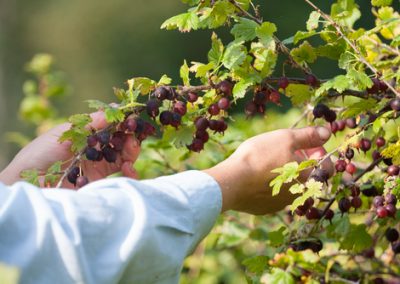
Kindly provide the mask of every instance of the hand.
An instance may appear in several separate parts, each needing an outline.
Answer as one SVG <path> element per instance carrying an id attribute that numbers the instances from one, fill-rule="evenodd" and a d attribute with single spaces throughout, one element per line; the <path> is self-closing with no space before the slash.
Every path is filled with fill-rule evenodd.
<path id="1" fill-rule="evenodd" d="M 322 146 L 329 138 L 331 134 L 329 130 L 323 127 L 306 127 L 308 128 L 285 130 L 278 130 L 256 136 L 245 141 L 238 148 L 229 158 L 212 168 L 204 171 L 216 179 L 221 188 L 223 199 L 222 211 L 231 209 L 256 214 L 264 214 L 274 212 L 281 209 L 285 206 L 293 199 L 293 195 L 286 190 L 281 190 L 281 193 L 276 196 L 272 196 L 272 191 L 268 184 L 276 175 L 270 172 L 274 169 L 280 167 L 289 162 L 294 161 L 300 162 L 306 158 L 305 154 L 311 159 L 317 159 L 322 157 L 326 152 Z M 333 166 L 330 160 L 328 159 L 321 165 L 331 173 L 333 172 Z M 306 179 L 304 173 L 301 178 Z"/>
<path id="2" fill-rule="evenodd" d="M 59 143 L 58 140 L 62 133 L 70 128 L 70 124 L 66 123 L 57 126 L 34 140 L 20 151 L 4 171 L 0 173 L 0 181 L 6 184 L 12 184 L 20 179 L 20 174 L 23 170 L 32 169 L 36 169 L 44 173 L 51 165 L 57 161 L 66 161 L 72 158 L 73 154 L 70 150 L 70 142 Z M 115 163 L 109 163 L 105 161 L 95 162 L 85 160 L 81 162 L 82 169 L 85 175 L 91 182 L 105 177 L 121 170 L 123 175 L 137 179 L 137 175 L 132 166 L 138 157 L 140 150 L 140 146 L 137 140 L 131 136 L 126 139 L 122 153 Z M 106 127 L 107 123 L 102 112 L 91 113 L 92 121 L 89 126 L 95 129 L 102 129 Z M 64 188 L 73 188 L 73 185 L 66 181 L 62 184 Z"/>

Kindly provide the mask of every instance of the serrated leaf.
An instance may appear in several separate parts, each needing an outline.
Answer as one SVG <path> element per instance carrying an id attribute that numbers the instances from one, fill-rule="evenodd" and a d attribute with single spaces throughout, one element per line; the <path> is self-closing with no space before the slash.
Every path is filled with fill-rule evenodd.
<path id="1" fill-rule="evenodd" d="M 340 248 L 342 249 L 349 250 L 353 252 L 358 253 L 363 251 L 371 246 L 373 242 L 372 237 L 368 234 L 366 225 L 364 224 L 360 224 L 358 225 L 351 225 L 349 232 L 341 239 L 340 244 Z"/>
<path id="2" fill-rule="evenodd" d="M 292 162 L 285 164 L 283 167 L 275 169 L 270 172 L 274 173 L 278 173 L 279 175 L 271 181 L 269 185 L 273 187 L 272 192 L 272 196 L 279 194 L 281 188 L 284 183 L 288 183 L 291 182 L 299 176 L 299 174 L 297 170 L 298 168 L 298 163 L 296 162 Z"/>
<path id="3" fill-rule="evenodd" d="M 304 103 L 309 101 L 314 93 L 312 88 L 310 86 L 302 84 L 289 84 L 287 88 L 285 90 L 285 95 L 289 97 L 294 105 L 299 105 L 304 104 Z"/>
<path id="4" fill-rule="evenodd" d="M 171 84 L 172 80 L 171 78 L 164 74 L 160 79 L 157 85 L 167 85 Z"/>
<path id="5" fill-rule="evenodd" d="M 156 84 L 157 83 L 153 80 L 146 77 L 136 77 L 129 80 L 128 79 L 128 84 L 130 84 L 134 90 L 139 90 L 142 95 L 146 95 L 146 94 L 150 93 L 151 90 L 155 88 Z"/>
<path id="6" fill-rule="evenodd" d="M 194 126 L 190 127 L 186 126 L 187 127 L 181 127 L 177 129 L 176 129 L 172 127 L 166 127 L 163 133 L 163 135 L 162 139 L 166 141 L 168 141 L 177 148 L 180 148 L 185 147 L 190 144 L 193 139 L 194 127 Z"/>
<path id="7" fill-rule="evenodd" d="M 261 40 L 259 41 L 266 46 L 269 46 L 270 44 L 273 40 L 273 36 L 277 29 L 275 24 L 268 22 L 264 22 L 260 25 L 262 26 L 257 27 L 256 32 L 257 37 Z"/>
<path id="8" fill-rule="evenodd" d="M 189 68 L 186 62 L 186 60 L 184 60 L 184 64 L 181 66 L 180 71 L 180 76 L 185 86 L 190 86 L 189 72 Z"/>
<path id="9" fill-rule="evenodd" d="M 199 19 L 195 12 L 193 11 L 194 12 L 189 12 L 180 14 L 175 16 L 168 19 L 161 25 L 161 29 L 163 29 L 172 30 L 177 29 L 182 32 L 188 32 L 194 29 L 194 30 L 198 29 L 199 25 Z"/>
<path id="10" fill-rule="evenodd" d="M 213 32 L 211 39 L 212 43 L 211 49 L 208 53 L 208 60 L 213 63 L 214 63 L 214 66 L 218 66 L 220 63 L 222 59 L 222 56 L 224 51 L 224 47 L 221 40 L 217 37 L 217 35 Z"/>
<path id="11" fill-rule="evenodd" d="M 309 31 L 311 31 L 317 29 L 319 24 L 319 20 L 321 16 L 317 11 L 312 11 L 306 24 L 308 32 Z"/>
<path id="12" fill-rule="evenodd" d="M 331 9 L 331 15 L 334 20 L 336 20 L 339 25 L 349 27 L 347 28 L 352 28 L 355 22 L 361 17 L 361 13 L 357 5 L 354 0 L 338 0 L 337 3 L 332 4 Z"/>
<path id="13" fill-rule="evenodd" d="M 89 100 L 85 101 L 88 103 L 89 108 L 93 108 L 97 110 L 104 109 L 109 107 L 109 105 L 105 103 L 98 100 Z"/>
<path id="14" fill-rule="evenodd" d="M 125 90 L 123 89 L 113 87 L 115 88 L 113 88 L 114 94 L 120 101 L 126 100 L 124 99 L 127 99 L 127 94 Z M 99 102 L 98 100 L 97 102 Z"/>
<path id="15" fill-rule="evenodd" d="M 312 159 L 310 160 L 306 160 L 300 163 L 298 169 L 299 173 L 300 172 L 304 170 L 309 168 L 314 167 L 318 164 L 317 160 Z"/>
<path id="16" fill-rule="evenodd" d="M 328 90 L 333 89 L 341 93 L 345 90 L 350 88 L 351 87 L 351 83 L 345 75 L 338 75 L 332 79 L 322 84 L 318 90 L 316 92 L 316 96 L 320 96 L 328 91 Z"/>
<path id="17" fill-rule="evenodd" d="M 356 102 L 352 104 L 348 105 L 346 109 L 342 114 L 343 117 L 353 117 L 374 108 L 376 105 L 376 100 L 375 100 L 371 98 L 367 99 L 360 99 Z"/>
<path id="18" fill-rule="evenodd" d="M 214 64 L 211 62 L 207 64 L 205 64 L 197 62 L 192 62 L 192 66 L 189 68 L 190 72 L 192 72 L 196 73 L 195 77 L 198 78 L 202 78 L 206 76 L 208 72 L 214 68 Z"/>
<path id="19" fill-rule="evenodd" d="M 299 197 L 294 200 L 290 208 L 291 208 L 292 212 L 299 206 L 304 204 L 305 201 L 310 197 L 317 198 L 322 196 L 322 191 L 323 184 L 312 179 L 305 184 L 305 186 L 307 189 L 302 196 Z"/>
<path id="20" fill-rule="evenodd" d="M 341 54 L 338 64 L 339 68 L 347 70 L 347 69 L 351 68 L 354 64 L 358 62 L 357 58 L 356 57 L 353 53 L 347 52 L 345 52 Z"/>
<path id="21" fill-rule="evenodd" d="M 34 170 L 25 170 L 20 173 L 20 177 L 27 182 L 32 184 L 36 186 L 40 186 L 39 179 L 39 174 L 38 170 L 32 169 Z"/>
<path id="22" fill-rule="evenodd" d="M 74 153 L 82 149 L 86 146 L 87 140 L 87 136 L 90 135 L 90 131 L 87 130 L 83 128 L 71 128 L 63 133 L 59 139 L 59 142 L 70 141 L 72 142 L 71 149 Z"/>
<path id="23" fill-rule="evenodd" d="M 276 54 L 274 42 L 270 42 L 273 44 L 268 47 L 264 45 L 259 42 L 253 42 L 251 46 L 251 51 L 255 57 L 254 64 L 253 64 L 255 69 L 259 71 L 260 71 L 260 75 L 261 77 L 265 77 L 271 74 L 276 64 L 277 58 L 277 54 Z"/>
<path id="24" fill-rule="evenodd" d="M 72 115 L 69 119 L 69 121 L 73 126 L 78 128 L 82 128 L 89 124 L 91 121 L 92 123 L 92 119 L 89 114 L 74 114 L 76 115 Z"/>
<path id="25" fill-rule="evenodd" d="M 279 230 L 271 231 L 268 234 L 268 240 L 270 241 L 270 245 L 276 247 L 282 245 L 285 237 L 284 232 L 286 229 L 287 228 L 283 226 L 278 229 Z"/>
<path id="26" fill-rule="evenodd" d="M 125 114 L 121 110 L 117 108 L 112 108 L 110 107 L 105 110 L 105 115 L 106 121 L 110 123 L 115 122 L 121 122 L 125 120 Z"/>
<path id="27" fill-rule="evenodd" d="M 256 28 L 259 26 L 255 21 L 244 18 L 239 18 L 239 20 L 237 24 L 235 24 L 231 30 L 231 34 L 234 36 L 236 41 L 248 41 L 253 40 L 256 36 Z"/>
<path id="28" fill-rule="evenodd" d="M 293 194 L 299 194 L 304 192 L 305 186 L 302 184 L 296 184 L 292 185 L 289 189 L 289 191 Z"/>
<path id="29" fill-rule="evenodd" d="M 354 87 L 353 86 L 353 90 L 355 88 L 362 90 L 364 90 L 372 86 L 373 84 L 372 80 L 369 77 L 366 73 L 362 71 L 358 71 L 351 68 L 352 69 L 349 69 L 346 75 L 347 77 L 351 82 Z"/>
<path id="30" fill-rule="evenodd" d="M 58 161 L 56 162 L 48 168 L 47 173 L 50 174 L 56 174 L 61 172 L 62 161 Z"/>
<path id="31" fill-rule="evenodd" d="M 270 283 L 289 284 L 295 284 L 295 281 L 292 276 L 290 272 L 285 271 L 279 268 L 273 268 L 271 273 L 264 275 L 261 279 L 261 283 Z"/>
<path id="32" fill-rule="evenodd" d="M 293 43 L 296 44 L 301 41 L 301 40 L 306 39 L 312 36 L 318 34 L 314 31 L 306 31 L 308 32 L 302 31 L 297 31 L 293 38 Z"/>
<path id="33" fill-rule="evenodd" d="M 235 11 L 235 6 L 227 0 L 222 0 L 215 2 L 215 4 L 210 8 L 206 7 L 201 10 L 200 22 L 201 26 L 204 26 L 210 29 L 214 29 L 221 26 L 225 24 L 229 16 L 233 15 Z"/>
<path id="34" fill-rule="evenodd" d="M 312 63 L 317 59 L 317 56 L 315 50 L 308 41 L 304 41 L 299 47 L 295 48 L 292 49 L 290 53 L 294 60 L 299 64 Z"/>
<path id="35" fill-rule="evenodd" d="M 231 69 L 236 67 L 243 63 L 246 58 L 247 54 L 246 48 L 242 45 L 242 42 L 232 42 L 232 43 L 228 45 L 224 53 L 222 60 L 222 62 L 226 68 Z"/>
<path id="36" fill-rule="evenodd" d="M 232 91 L 234 99 L 239 99 L 244 97 L 248 88 L 254 84 L 254 81 L 250 78 L 248 79 L 244 79 L 236 83 Z"/>
<path id="37" fill-rule="evenodd" d="M 254 273 L 258 275 L 261 275 L 268 266 L 268 264 L 269 258 L 266 256 L 256 256 L 254 257 L 245 259 L 242 263 L 246 268 L 249 272 Z"/>

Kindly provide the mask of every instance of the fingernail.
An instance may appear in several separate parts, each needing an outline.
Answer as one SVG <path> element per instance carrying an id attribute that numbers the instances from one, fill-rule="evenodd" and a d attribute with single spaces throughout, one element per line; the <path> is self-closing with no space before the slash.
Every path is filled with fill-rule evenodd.
<path id="1" fill-rule="evenodd" d="M 320 139 L 325 141 L 328 140 L 331 134 L 331 133 L 327 128 L 323 127 L 317 127 L 316 129 L 318 134 L 320 138 Z"/>

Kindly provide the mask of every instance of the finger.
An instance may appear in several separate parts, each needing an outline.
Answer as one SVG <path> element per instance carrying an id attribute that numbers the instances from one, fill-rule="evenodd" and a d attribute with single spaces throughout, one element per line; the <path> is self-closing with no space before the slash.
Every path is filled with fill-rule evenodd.
<path id="1" fill-rule="evenodd" d="M 109 123 L 106 120 L 105 115 L 103 111 L 96 111 L 98 112 L 91 113 L 90 116 L 92 118 L 92 122 L 88 123 L 91 128 L 97 129 L 96 130 L 105 128 Z"/>
<path id="2" fill-rule="evenodd" d="M 291 129 L 294 139 L 294 145 L 295 149 L 305 149 L 314 148 L 322 145 L 326 143 L 329 138 L 331 134 L 330 130 L 324 127 L 318 127 L 310 127 L 295 129 Z"/>
<path id="3" fill-rule="evenodd" d="M 133 167 L 133 163 L 128 161 L 127 161 L 123 163 L 121 167 L 121 172 L 122 172 L 124 176 L 129 177 L 134 179 L 138 179 L 138 175 L 134 168 Z"/>
<path id="4" fill-rule="evenodd" d="M 132 136 L 127 136 L 125 142 L 124 141 L 124 146 L 122 152 L 122 160 L 124 161 L 128 161 L 132 162 L 136 161 L 140 153 L 140 145 L 137 139 Z"/>

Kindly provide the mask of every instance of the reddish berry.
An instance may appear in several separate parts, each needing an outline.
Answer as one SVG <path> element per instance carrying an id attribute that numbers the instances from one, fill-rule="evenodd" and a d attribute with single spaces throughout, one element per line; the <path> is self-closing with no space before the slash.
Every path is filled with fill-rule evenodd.
<path id="1" fill-rule="evenodd" d="M 396 165 L 392 165 L 387 168 L 387 172 L 389 176 L 396 176 L 398 175 L 400 171 L 400 167 Z"/>
<path id="2" fill-rule="evenodd" d="M 218 107 L 222 110 L 227 110 L 229 108 L 230 104 L 230 102 L 228 98 L 224 97 L 222 97 L 218 102 Z"/>
<path id="3" fill-rule="evenodd" d="M 354 118 L 349 118 L 344 122 L 346 122 L 346 126 L 351 129 L 353 129 L 357 127 L 356 119 Z"/>
<path id="4" fill-rule="evenodd" d="M 217 86 L 217 87 L 221 93 L 226 94 L 224 95 L 228 96 L 232 95 L 233 83 L 227 80 L 223 80 L 225 81 L 221 81 Z"/>
<path id="5" fill-rule="evenodd" d="M 376 141 L 376 144 L 378 148 L 381 147 L 383 147 L 384 146 L 386 142 L 384 138 L 382 137 L 378 137 Z"/>
<path id="6" fill-rule="evenodd" d="M 220 107 L 219 109 L 218 104 L 211 104 L 208 109 L 208 113 L 213 116 L 214 115 L 218 115 L 220 111 Z"/>
<path id="7" fill-rule="evenodd" d="M 356 166 L 352 163 L 348 163 L 346 166 L 346 172 L 352 175 L 356 172 Z"/>
<path id="8" fill-rule="evenodd" d="M 379 206 L 376 210 L 376 213 L 379 219 L 380 218 L 384 218 L 388 216 L 388 212 L 386 208 L 382 206 L 380 208 Z"/>
<path id="9" fill-rule="evenodd" d="M 280 93 L 277 91 L 273 90 L 269 95 L 269 100 L 274 103 L 278 105 L 280 105 Z"/>
<path id="10" fill-rule="evenodd" d="M 196 102 L 198 98 L 198 97 L 197 93 L 193 92 L 189 92 L 187 95 L 187 100 L 192 103 Z"/>
<path id="11" fill-rule="evenodd" d="M 362 205 L 362 201 L 360 197 L 358 196 L 356 196 L 352 198 L 351 203 L 352 207 L 356 209 L 361 207 Z"/>
<path id="12" fill-rule="evenodd" d="M 313 75 L 311 74 L 307 74 L 306 78 L 305 79 L 305 83 L 313 87 L 315 87 L 319 85 L 318 79 Z"/>
<path id="13" fill-rule="evenodd" d="M 177 101 L 173 106 L 173 112 L 177 113 L 182 116 L 184 116 L 186 113 L 187 112 L 186 103 L 185 103 L 181 101 Z"/>
<path id="14" fill-rule="evenodd" d="M 284 89 L 286 89 L 288 87 L 289 83 L 289 81 L 287 77 L 282 77 L 278 80 L 278 84 L 279 88 Z"/>
<path id="15" fill-rule="evenodd" d="M 76 187 L 79 188 L 80 188 L 88 184 L 89 182 L 88 178 L 84 176 L 79 176 L 76 181 Z"/>
<path id="16" fill-rule="evenodd" d="M 209 126 L 209 122 L 206 118 L 202 117 L 199 117 L 195 122 L 196 129 L 199 130 L 205 131 Z"/>
<path id="17" fill-rule="evenodd" d="M 344 172 L 346 169 L 347 164 L 346 161 L 342 160 L 337 160 L 335 164 L 335 168 L 337 172 Z"/>

